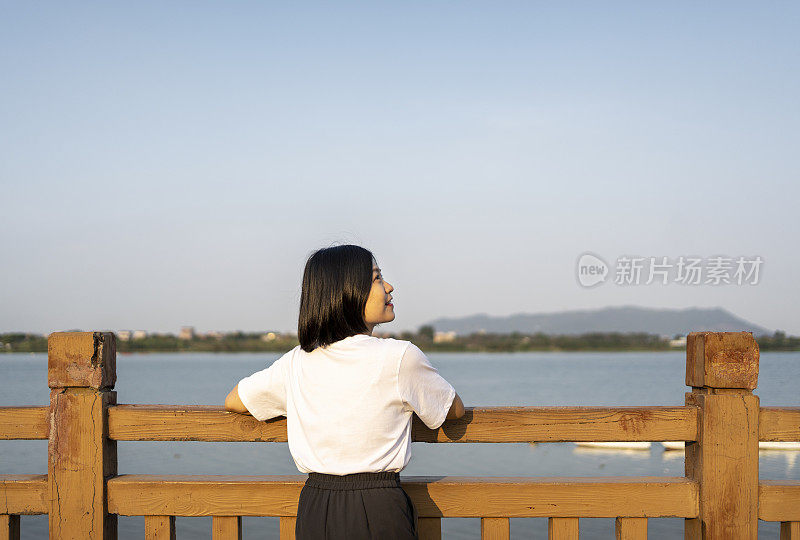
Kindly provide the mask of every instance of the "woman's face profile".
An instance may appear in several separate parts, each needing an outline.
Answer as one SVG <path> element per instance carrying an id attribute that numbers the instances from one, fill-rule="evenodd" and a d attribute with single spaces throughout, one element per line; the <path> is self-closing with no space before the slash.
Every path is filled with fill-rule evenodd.
<path id="1" fill-rule="evenodd" d="M 390 293 L 394 290 L 391 284 L 383 280 L 381 271 L 377 264 L 373 261 L 372 278 L 372 284 L 365 308 L 364 318 L 368 328 L 371 333 L 375 325 L 391 321 L 395 319 L 394 308 L 391 299 Z"/>

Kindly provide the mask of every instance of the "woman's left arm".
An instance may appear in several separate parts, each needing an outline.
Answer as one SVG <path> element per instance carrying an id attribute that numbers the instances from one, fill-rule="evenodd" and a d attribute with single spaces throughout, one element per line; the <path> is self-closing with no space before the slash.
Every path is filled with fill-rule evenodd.
<path id="1" fill-rule="evenodd" d="M 224 405 L 226 410 L 234 412 L 243 413 L 248 413 L 247 409 L 242 402 L 239 396 L 238 391 L 238 383 L 229 393 L 225 399 Z"/>

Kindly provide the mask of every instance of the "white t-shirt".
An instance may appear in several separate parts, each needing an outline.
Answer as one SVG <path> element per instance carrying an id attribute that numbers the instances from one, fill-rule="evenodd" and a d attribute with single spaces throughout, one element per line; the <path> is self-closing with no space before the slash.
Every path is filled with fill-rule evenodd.
<path id="1" fill-rule="evenodd" d="M 438 372 L 419 348 L 409 341 L 358 334 L 307 353 L 298 346 L 282 356 L 267 368 L 242 379 L 238 384 L 239 398 L 255 419 L 264 420 L 283 415 L 287 416 L 287 435 L 290 452 L 298 469 L 303 473 L 314 472 L 340 475 L 361 472 L 401 471 L 410 461 L 412 413 L 416 413 L 429 428 L 436 429 L 443 423 L 457 392 Z"/>

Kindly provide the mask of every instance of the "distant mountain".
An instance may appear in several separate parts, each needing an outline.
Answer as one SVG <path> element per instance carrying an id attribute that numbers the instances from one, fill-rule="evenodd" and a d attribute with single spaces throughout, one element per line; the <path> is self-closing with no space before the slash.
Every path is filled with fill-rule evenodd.
<path id="1" fill-rule="evenodd" d="M 721 308 L 656 309 L 633 306 L 621 306 L 587 310 L 574 310 L 550 313 L 528 314 L 523 313 L 506 316 L 491 316 L 486 313 L 457 318 L 440 318 L 427 323 L 439 331 L 454 331 L 461 335 L 482 331 L 493 333 L 510 333 L 515 331 L 523 333 L 568 334 L 579 334 L 591 332 L 643 332 L 668 336 L 696 331 L 751 331 L 754 336 L 772 335 L 772 331 L 742 319 Z"/>

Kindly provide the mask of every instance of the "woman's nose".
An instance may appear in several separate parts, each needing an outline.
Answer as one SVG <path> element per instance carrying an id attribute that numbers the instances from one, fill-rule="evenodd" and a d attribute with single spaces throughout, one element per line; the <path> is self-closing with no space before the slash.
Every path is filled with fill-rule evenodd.
<path id="1" fill-rule="evenodd" d="M 394 289 L 392 285 L 388 282 L 384 282 L 385 286 L 386 286 L 385 289 L 387 293 L 391 293 Z"/>

